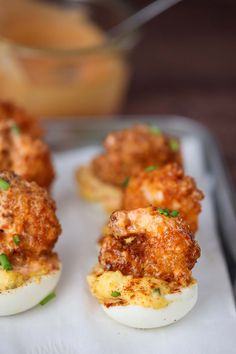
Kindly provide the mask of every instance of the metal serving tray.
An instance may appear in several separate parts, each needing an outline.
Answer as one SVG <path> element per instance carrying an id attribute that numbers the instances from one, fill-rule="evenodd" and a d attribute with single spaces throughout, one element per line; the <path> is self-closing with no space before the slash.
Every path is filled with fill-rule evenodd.
<path id="1" fill-rule="evenodd" d="M 217 225 L 223 250 L 227 264 L 235 299 L 236 301 L 236 216 L 235 193 L 232 183 L 225 168 L 220 149 L 216 140 L 212 134 L 202 125 L 190 119 L 178 116 L 160 115 L 154 116 L 122 116 L 117 118 L 95 119 L 82 119 L 78 120 L 72 119 L 48 121 L 44 122 L 46 133 L 46 139 L 53 151 L 61 151 L 89 145 L 96 143 L 100 143 L 107 133 L 124 128 L 136 123 L 145 123 L 157 125 L 166 132 L 180 137 L 189 136 L 194 136 L 201 142 L 204 154 L 204 163 L 207 171 L 214 181 L 214 189 L 213 194 L 215 205 L 215 210 L 217 217 Z"/>

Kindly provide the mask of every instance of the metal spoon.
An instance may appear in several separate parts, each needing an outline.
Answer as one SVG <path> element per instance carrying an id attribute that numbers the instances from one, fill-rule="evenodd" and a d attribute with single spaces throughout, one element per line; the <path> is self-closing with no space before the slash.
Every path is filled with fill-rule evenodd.
<path id="1" fill-rule="evenodd" d="M 113 40 L 117 38 L 123 37 L 139 28 L 147 22 L 165 11 L 169 8 L 180 2 L 182 0 L 156 0 L 142 9 L 137 12 L 126 19 L 108 31 L 108 33 Z"/>

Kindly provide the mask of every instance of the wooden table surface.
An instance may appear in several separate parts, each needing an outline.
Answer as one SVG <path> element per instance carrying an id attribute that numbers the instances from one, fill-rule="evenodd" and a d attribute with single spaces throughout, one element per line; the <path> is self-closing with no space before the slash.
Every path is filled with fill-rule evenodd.
<path id="1" fill-rule="evenodd" d="M 236 186 L 236 68 L 236 1 L 232 0 L 185 0 L 163 14 L 145 26 L 141 39 L 131 59 L 133 70 L 133 77 L 127 100 L 124 104 L 122 114 L 174 114 L 186 116 L 204 124 L 216 135 L 221 145 L 226 162 Z M 149 2 L 144 0 L 133 0 L 140 8 Z"/>

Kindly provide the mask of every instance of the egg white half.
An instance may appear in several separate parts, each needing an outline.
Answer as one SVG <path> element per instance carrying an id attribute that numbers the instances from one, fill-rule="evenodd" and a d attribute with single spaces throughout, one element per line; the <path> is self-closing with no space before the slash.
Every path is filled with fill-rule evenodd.
<path id="1" fill-rule="evenodd" d="M 108 307 L 102 306 L 107 315 L 116 321 L 124 325 L 135 328 L 144 329 L 156 328 L 168 325 L 173 323 L 179 320 L 183 317 L 193 308 L 197 301 L 198 293 L 198 287 L 196 283 L 188 287 L 184 288 L 179 292 L 165 295 L 166 298 L 169 302 L 168 306 L 158 309 L 148 308 L 135 305 L 120 306 L 120 305 Z"/>
<path id="2" fill-rule="evenodd" d="M 16 288 L 4 291 L 0 293 L 0 316 L 7 316 L 16 314 L 27 310 L 35 306 L 49 294 L 53 291 L 57 284 L 59 280 L 61 273 L 61 264 L 59 270 L 53 271 L 46 275 L 41 276 L 40 280 L 36 278 L 32 278 L 25 283 L 21 286 Z"/>

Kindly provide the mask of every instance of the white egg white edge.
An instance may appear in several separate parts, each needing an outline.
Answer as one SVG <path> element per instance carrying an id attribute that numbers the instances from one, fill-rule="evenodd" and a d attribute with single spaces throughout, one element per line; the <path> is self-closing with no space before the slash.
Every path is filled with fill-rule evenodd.
<path id="1" fill-rule="evenodd" d="M 126 326 L 135 328 L 144 329 L 148 329 L 162 327 L 173 323 L 179 320 L 185 316 L 195 305 L 197 301 L 198 295 L 198 287 L 196 283 L 186 288 L 182 288 L 180 292 L 175 293 L 171 294 L 168 294 L 164 297 L 170 302 L 166 307 L 158 309 L 148 308 L 140 306 L 135 305 L 119 306 L 114 306 L 108 307 L 102 306 L 107 315 L 114 320 Z"/>
<path id="2" fill-rule="evenodd" d="M 53 271 L 46 275 L 41 276 L 40 279 L 34 277 L 29 280 L 21 286 L 16 288 L 4 291 L 0 293 L 0 316 L 8 316 L 20 313 L 30 309 L 34 307 L 39 304 L 42 300 L 54 290 L 60 278 L 61 273 L 62 269 L 61 263 L 58 270 Z"/>

